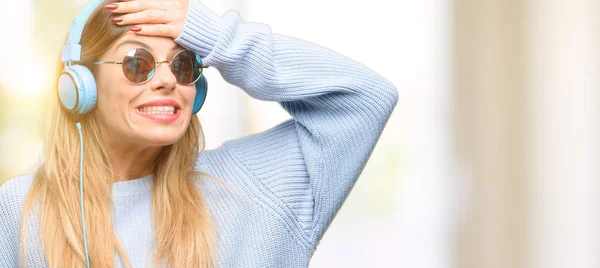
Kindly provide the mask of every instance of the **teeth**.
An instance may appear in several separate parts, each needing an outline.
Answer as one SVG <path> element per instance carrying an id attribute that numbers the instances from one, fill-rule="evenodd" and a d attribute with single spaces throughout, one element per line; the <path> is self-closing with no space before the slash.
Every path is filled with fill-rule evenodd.
<path id="1" fill-rule="evenodd" d="M 173 106 L 146 106 L 144 107 L 138 108 L 138 111 L 151 115 L 160 114 L 174 114 L 175 112 L 175 107 Z"/>

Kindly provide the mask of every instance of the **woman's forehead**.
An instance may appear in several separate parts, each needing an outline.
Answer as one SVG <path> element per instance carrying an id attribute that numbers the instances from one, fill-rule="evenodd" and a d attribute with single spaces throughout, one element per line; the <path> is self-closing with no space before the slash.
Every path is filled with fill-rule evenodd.
<path id="1" fill-rule="evenodd" d="M 128 32 L 119 38 L 113 45 L 112 51 L 116 53 L 125 49 L 137 47 L 141 47 L 149 50 L 154 53 L 158 55 L 165 55 L 173 51 L 177 51 L 183 49 L 181 46 L 174 42 L 172 38 L 151 36 L 144 36 L 136 34 L 132 32 Z"/>

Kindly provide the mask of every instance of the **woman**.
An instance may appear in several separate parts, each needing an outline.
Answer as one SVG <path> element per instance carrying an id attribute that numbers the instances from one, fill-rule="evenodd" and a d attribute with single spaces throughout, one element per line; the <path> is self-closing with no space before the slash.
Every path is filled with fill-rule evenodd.
<path id="1" fill-rule="evenodd" d="M 137 0 L 116 2 L 112 0 L 103 2 L 89 18 L 81 36 L 81 60 L 76 63 L 90 69 L 97 85 L 97 104 L 89 112 L 76 116 L 62 106 L 60 97 L 54 98 L 48 115 L 44 145 L 45 158 L 36 173 L 13 178 L 0 187 L 0 267 L 54 267 L 98 267 L 306 267 L 319 242 L 362 171 L 399 97 L 394 86 L 374 72 L 347 58 L 309 42 L 271 33 L 268 25 L 243 22 L 234 10 L 218 16 L 197 0 Z M 194 84 L 186 83 L 173 66 L 175 60 L 195 53 L 206 66 L 218 69 L 224 79 L 256 99 L 278 102 L 293 118 L 263 132 L 226 142 L 215 150 L 204 150 L 204 139 L 199 120 L 192 112 L 197 92 Z M 158 62 L 144 80 L 131 77 L 140 64 L 151 64 Z M 85 149 L 83 171 L 79 171 L 80 149 L 77 122 L 81 127 Z M 85 187 L 82 206 L 79 199 L 81 173 Z"/>

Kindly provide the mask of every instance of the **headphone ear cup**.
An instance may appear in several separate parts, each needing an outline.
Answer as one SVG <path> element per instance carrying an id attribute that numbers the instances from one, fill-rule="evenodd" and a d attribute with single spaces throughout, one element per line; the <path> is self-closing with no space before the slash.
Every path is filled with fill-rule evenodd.
<path id="1" fill-rule="evenodd" d="M 199 112 L 199 111 L 202 107 L 205 101 L 207 93 L 208 85 L 207 86 L 207 81 L 203 74 L 201 74 L 200 79 L 195 83 L 196 91 L 196 95 L 194 100 L 194 104 L 192 114 L 195 114 Z"/>
<path id="2" fill-rule="evenodd" d="M 78 114 L 85 114 L 94 108 L 97 101 L 97 92 L 95 80 L 92 73 L 87 67 L 80 65 L 66 66 L 59 78 L 58 85 L 58 93 L 62 104 L 67 110 L 72 111 Z"/>

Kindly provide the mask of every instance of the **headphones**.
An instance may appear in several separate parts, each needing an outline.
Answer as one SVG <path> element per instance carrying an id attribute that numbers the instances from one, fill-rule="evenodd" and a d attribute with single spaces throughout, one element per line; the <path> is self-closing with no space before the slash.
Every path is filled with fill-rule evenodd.
<path id="1" fill-rule="evenodd" d="M 74 64 L 72 63 L 80 61 L 81 51 L 80 39 L 85 25 L 94 10 L 104 1 L 102 0 L 90 0 L 78 14 L 72 23 L 68 38 L 68 43 L 62 50 L 62 54 L 61 61 L 66 64 L 58 80 L 58 92 L 62 105 L 68 110 L 78 114 L 85 114 L 95 107 L 97 100 L 97 89 L 95 80 L 91 71 L 86 66 Z M 206 98 L 207 92 L 207 80 L 202 73 L 195 85 L 196 94 L 192 111 L 192 114 L 196 114 L 202 107 Z M 197 57 L 200 61 L 202 64 L 200 57 Z"/>

